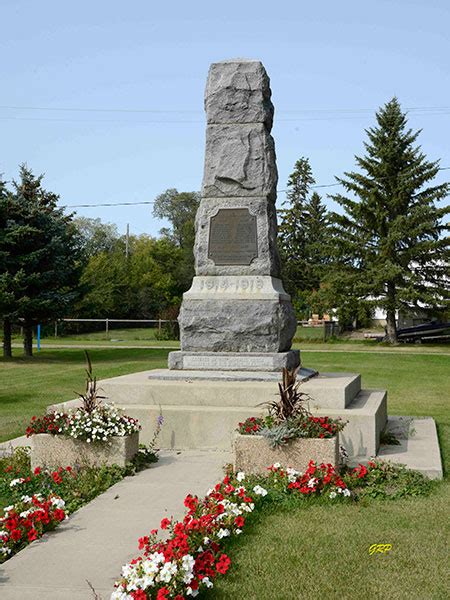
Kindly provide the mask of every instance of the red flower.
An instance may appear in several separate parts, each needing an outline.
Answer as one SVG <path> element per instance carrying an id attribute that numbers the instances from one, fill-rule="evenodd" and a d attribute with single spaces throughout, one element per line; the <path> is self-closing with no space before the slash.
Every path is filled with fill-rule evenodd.
<path id="1" fill-rule="evenodd" d="M 138 542 L 139 546 L 138 546 L 141 551 L 145 546 L 147 546 L 149 542 L 149 538 L 148 536 L 144 536 L 140 538 L 139 538 Z"/>
<path id="2" fill-rule="evenodd" d="M 41 473 L 41 469 L 40 467 L 36 467 L 34 470 L 34 475 L 39 475 Z"/>
<path id="3" fill-rule="evenodd" d="M 156 600 L 168 600 L 168 595 L 170 592 L 169 588 L 164 587 L 159 589 L 157 595 Z M 140 597 L 138 597 L 137 600 L 142 600 L 146 599 L 146 595 Z"/>
<path id="4" fill-rule="evenodd" d="M 171 522 L 171 520 L 167 518 L 163 518 L 160 524 L 161 529 L 165 530 L 166 529 L 167 529 Z"/>
<path id="5" fill-rule="evenodd" d="M 51 474 L 53 480 L 56 484 L 60 484 L 62 483 L 62 479 L 60 475 L 57 471 L 56 471 Z"/>
<path id="6" fill-rule="evenodd" d="M 141 589 L 139 590 L 133 591 L 132 590 L 131 595 L 134 600 L 147 600 L 147 596 L 146 592 Z"/>
<path id="7" fill-rule="evenodd" d="M 359 478 L 364 478 L 368 471 L 366 467 L 362 464 L 359 464 L 353 471 L 353 473 Z"/>
<path id="8" fill-rule="evenodd" d="M 5 469 L 5 472 L 11 472 L 13 470 L 13 466 L 12 465 L 8 465 Z"/>
<path id="9" fill-rule="evenodd" d="M 28 532 L 28 539 L 30 542 L 36 540 L 38 536 L 37 533 L 37 531 L 33 528 L 31 528 Z"/>
<path id="10" fill-rule="evenodd" d="M 225 554 L 223 554 L 219 557 L 219 561 L 216 564 L 216 569 L 218 573 L 224 574 L 227 572 L 230 566 L 231 562 L 230 558 Z"/>
<path id="11" fill-rule="evenodd" d="M 245 522 L 244 518 L 240 516 L 239 516 L 235 518 L 235 524 L 238 528 L 242 528 L 244 526 Z"/>
<path id="12" fill-rule="evenodd" d="M 22 535 L 21 531 L 17 529 L 13 529 L 11 532 L 11 538 L 15 541 L 17 541 L 21 539 Z"/>

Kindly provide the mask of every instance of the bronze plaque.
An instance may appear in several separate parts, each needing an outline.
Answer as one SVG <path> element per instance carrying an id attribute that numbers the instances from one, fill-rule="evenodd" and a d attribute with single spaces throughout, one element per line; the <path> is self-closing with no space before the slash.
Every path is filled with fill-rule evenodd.
<path id="1" fill-rule="evenodd" d="M 257 239 L 257 227 L 256 216 L 250 214 L 248 208 L 240 208 L 238 209 L 220 209 L 216 215 L 210 218 L 209 238 L 208 247 L 208 258 L 212 259 L 216 265 L 249 265 L 253 259 L 258 256 Z"/>

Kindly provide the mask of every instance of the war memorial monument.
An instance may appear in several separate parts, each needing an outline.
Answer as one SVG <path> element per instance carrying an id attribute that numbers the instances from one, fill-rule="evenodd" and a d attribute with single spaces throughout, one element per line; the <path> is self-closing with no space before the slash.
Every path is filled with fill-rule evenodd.
<path id="1" fill-rule="evenodd" d="M 300 351 L 290 349 L 296 329 L 296 320 L 289 296 L 283 288 L 277 244 L 276 194 L 277 178 L 275 147 L 271 132 L 274 114 L 269 78 L 261 61 L 236 59 L 212 64 L 209 71 L 205 96 L 207 127 L 202 199 L 196 216 L 195 273 L 191 288 L 184 294 L 179 317 L 181 350 L 169 353 L 168 368 L 145 371 L 104 380 L 100 384 L 107 398 L 142 423 L 141 441 L 147 443 L 152 439 L 156 417 L 162 412 L 165 421 L 159 440 L 160 448 L 231 451 L 237 423 L 265 411 L 261 404 L 274 399 L 283 366 L 292 369 L 300 366 Z M 387 416 L 387 394 L 385 390 L 361 389 L 361 376 L 353 373 L 315 373 L 313 364 L 311 369 L 300 368 L 298 377 L 305 380 L 301 389 L 311 396 L 309 411 L 318 416 L 340 417 L 348 423 L 338 437 L 353 463 L 375 456 L 404 463 L 432 477 L 443 477 L 435 424 L 432 418 L 413 419 Z M 400 446 L 380 446 L 380 434 L 386 427 L 401 438 Z M 413 423 L 414 437 L 409 436 L 408 423 Z M 65 410 L 71 403 L 63 403 L 57 407 Z"/>

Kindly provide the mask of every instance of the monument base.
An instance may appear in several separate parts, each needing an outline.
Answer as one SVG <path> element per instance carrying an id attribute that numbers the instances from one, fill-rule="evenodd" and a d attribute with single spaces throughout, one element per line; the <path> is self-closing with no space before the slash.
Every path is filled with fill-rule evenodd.
<path id="1" fill-rule="evenodd" d="M 291 350 L 286 352 L 262 353 L 224 352 L 196 352 L 176 351 L 169 353 L 168 360 L 168 365 L 169 369 L 180 370 L 237 371 L 280 372 L 283 368 L 294 369 L 300 365 L 300 350 Z"/>
<path id="2" fill-rule="evenodd" d="M 275 372 L 189 371 L 163 369 L 130 374 L 100 381 L 100 385 L 108 401 L 125 410 L 126 414 L 139 419 L 142 425 L 140 437 L 143 443 L 149 443 L 153 436 L 157 417 L 162 411 L 164 423 L 158 442 L 161 448 L 216 450 L 230 451 L 238 423 L 250 416 L 263 415 L 267 410 L 261 403 L 273 401 L 277 394 L 277 383 L 281 374 Z M 302 390 L 310 395 L 309 410 L 317 416 L 341 417 L 347 424 L 339 436 L 340 443 L 344 445 L 350 457 L 368 458 L 377 454 L 380 441 L 380 434 L 387 422 L 387 396 L 385 390 L 361 390 L 359 375 L 344 373 L 322 373 L 302 384 Z M 79 405 L 78 400 L 56 406 L 59 411 Z"/>

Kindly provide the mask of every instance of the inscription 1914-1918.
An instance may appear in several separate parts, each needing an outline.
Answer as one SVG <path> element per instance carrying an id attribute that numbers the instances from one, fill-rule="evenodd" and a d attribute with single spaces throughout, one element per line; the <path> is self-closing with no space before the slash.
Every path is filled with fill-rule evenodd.
<path id="1" fill-rule="evenodd" d="M 208 249 L 208 258 L 212 259 L 216 265 L 249 265 L 253 259 L 258 256 L 257 239 L 257 227 L 256 216 L 250 214 L 248 208 L 240 208 L 238 209 L 220 209 L 216 215 L 210 218 L 210 223 Z"/>

